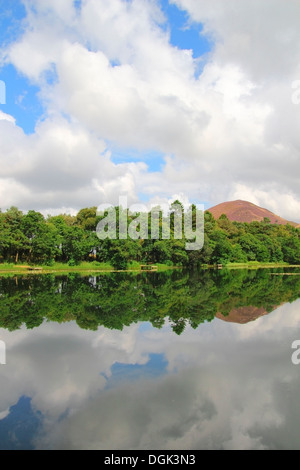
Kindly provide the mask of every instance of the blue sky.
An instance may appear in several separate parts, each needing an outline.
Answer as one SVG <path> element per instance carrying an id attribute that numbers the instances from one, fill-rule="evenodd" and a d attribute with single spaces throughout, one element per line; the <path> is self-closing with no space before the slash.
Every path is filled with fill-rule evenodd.
<path id="1" fill-rule="evenodd" d="M 0 110 L 12 116 L 16 119 L 16 124 L 22 128 L 25 133 L 29 134 L 34 132 L 35 125 L 38 120 L 43 115 L 43 107 L 40 101 L 38 94 L 40 90 L 38 86 L 34 86 L 28 79 L 20 74 L 12 64 L 4 64 L 0 70 L 0 79 L 5 83 L 6 95 L 5 105 L 0 105 Z M 22 2 L 18 0 L 11 0 L 8 2 L 5 0 L 0 0 L 0 46 L 6 46 L 15 41 L 21 36 L 23 31 L 22 22 L 26 16 L 26 11 Z"/>
<path id="2" fill-rule="evenodd" d="M 1 27 L 0 32 L 0 42 L 6 44 L 15 40 L 20 34 L 20 21 L 26 17 L 26 11 L 24 5 L 18 0 L 10 0 L 9 2 L 6 0 L 0 0 L 0 23 Z"/>
<path id="3" fill-rule="evenodd" d="M 108 379 L 106 376 L 107 382 L 106 387 L 107 389 L 112 388 L 118 386 L 122 382 L 132 382 L 136 380 L 155 378 L 165 375 L 167 371 L 167 367 L 168 363 L 164 355 L 165 354 L 150 354 L 149 359 L 147 363 L 143 365 L 137 364 L 132 364 L 114 363 L 111 368 L 111 375 Z"/>
<path id="4" fill-rule="evenodd" d="M 0 74 L 1 80 L 5 83 L 6 93 L 6 101 L 5 105 L 0 106 L 1 111 L 13 116 L 16 120 L 16 124 L 23 129 L 26 134 L 33 134 L 37 121 L 42 118 L 44 112 L 44 108 L 39 97 L 40 90 L 38 86 L 32 85 L 27 78 L 21 76 L 13 66 L 10 64 L 3 67 Z"/>
<path id="5" fill-rule="evenodd" d="M 201 24 L 191 21 L 187 12 L 180 10 L 176 5 L 168 3 L 168 0 L 161 0 L 162 9 L 167 19 L 167 26 L 170 30 L 170 34 L 171 44 L 181 49 L 191 49 L 193 52 L 193 57 L 197 59 L 211 50 L 212 45 L 205 36 L 201 34 L 203 29 Z"/>
<path id="6" fill-rule="evenodd" d="M 33 439 L 35 438 L 42 423 L 42 414 L 33 410 L 31 404 L 31 399 L 28 397 L 22 396 L 16 404 L 10 408 L 8 416 L 0 421 L 0 450 L 34 450 Z"/>

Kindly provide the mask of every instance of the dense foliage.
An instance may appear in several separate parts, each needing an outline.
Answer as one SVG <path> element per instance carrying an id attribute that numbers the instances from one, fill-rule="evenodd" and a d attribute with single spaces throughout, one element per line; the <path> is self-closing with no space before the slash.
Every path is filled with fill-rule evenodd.
<path id="1" fill-rule="evenodd" d="M 64 215 L 44 217 L 40 212 L 31 211 L 26 214 L 13 207 L 5 212 L 0 212 L 0 262 L 25 262 L 31 264 L 51 264 L 56 261 L 75 265 L 82 261 L 96 260 L 100 262 L 108 262 L 117 269 L 125 269 L 130 261 L 137 261 L 143 263 L 165 263 L 171 265 L 191 266 L 206 264 L 226 264 L 230 262 L 246 262 L 250 261 L 267 262 L 285 262 L 291 264 L 300 264 L 300 230 L 290 225 L 274 225 L 267 219 L 261 222 L 243 223 L 231 222 L 224 214 L 216 221 L 210 212 L 205 212 L 205 240 L 203 250 L 187 251 L 185 239 L 175 239 L 171 215 L 171 238 L 167 240 L 152 240 L 150 233 L 151 221 L 149 216 L 149 239 L 133 240 L 129 238 L 125 240 L 112 240 L 108 238 L 102 241 L 97 237 L 96 228 L 101 218 L 97 213 L 95 207 L 83 209 L 75 216 Z M 127 222 L 131 223 L 136 216 L 126 212 Z M 160 228 L 164 222 L 162 218 Z"/>
<path id="2" fill-rule="evenodd" d="M 45 320 L 60 323 L 74 321 L 83 329 L 96 330 L 101 326 L 106 328 L 122 330 L 126 326 L 140 322 L 150 322 L 155 328 L 160 328 L 169 321 L 175 334 L 181 334 L 187 325 L 196 328 L 205 321 L 212 321 L 218 312 L 226 316 L 235 308 L 243 315 L 243 307 L 263 308 L 267 313 L 286 302 L 291 302 L 300 297 L 300 275 L 291 276 L 273 275 L 270 270 L 249 270 L 171 270 L 159 273 L 145 273 L 141 274 L 115 273 L 84 277 L 74 274 L 68 276 L 38 275 L 0 278 L 0 327 L 13 331 L 25 324 L 28 329 L 40 326 Z"/>

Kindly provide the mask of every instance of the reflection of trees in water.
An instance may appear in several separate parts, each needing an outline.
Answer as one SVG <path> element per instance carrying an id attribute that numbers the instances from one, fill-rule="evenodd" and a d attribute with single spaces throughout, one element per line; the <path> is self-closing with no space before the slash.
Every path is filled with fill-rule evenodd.
<path id="1" fill-rule="evenodd" d="M 67 276 L 57 276 L 49 275 L 0 279 L 0 327 L 13 331 L 25 324 L 28 329 L 40 326 L 44 320 L 59 322 L 75 321 L 83 329 L 96 330 L 101 326 L 111 329 L 122 330 L 124 326 L 143 321 L 151 322 L 154 327 L 161 328 L 168 319 L 175 333 L 181 334 L 188 323 L 194 328 L 206 321 L 212 321 L 216 315 L 230 319 L 230 312 L 248 312 L 254 307 L 263 314 L 271 311 L 282 303 L 295 301 L 300 295 L 300 276 L 271 276 L 269 270 L 248 271 L 244 270 L 225 271 L 172 271 L 161 273 L 146 273 L 139 275 L 124 273 L 117 273 L 86 277 L 74 274 Z"/>

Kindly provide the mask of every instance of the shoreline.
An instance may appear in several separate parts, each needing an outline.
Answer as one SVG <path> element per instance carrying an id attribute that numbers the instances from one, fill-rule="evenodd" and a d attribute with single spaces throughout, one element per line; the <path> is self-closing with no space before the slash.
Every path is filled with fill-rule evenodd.
<path id="1" fill-rule="evenodd" d="M 228 269 L 249 269 L 280 268 L 300 268 L 300 265 L 296 265 L 285 263 L 267 263 L 251 262 L 249 263 L 230 263 L 225 267 Z"/>
<path id="2" fill-rule="evenodd" d="M 182 267 L 174 266 L 169 266 L 161 264 L 156 265 L 155 264 L 155 269 L 143 269 L 137 266 L 122 270 L 115 269 L 111 266 L 104 265 L 99 267 L 82 265 L 74 266 L 63 265 L 54 266 L 32 266 L 22 265 L 6 266 L 0 264 L 0 276 L 5 274 L 18 275 L 32 275 L 55 274 L 57 275 L 62 274 L 89 274 L 122 273 L 120 272 L 129 273 L 141 273 L 146 272 L 148 273 L 161 272 L 169 270 L 182 269 Z M 149 265 L 149 267 L 154 265 Z"/>
<path id="3" fill-rule="evenodd" d="M 127 273 L 141 273 L 145 272 L 149 273 L 180 269 L 187 269 L 187 267 L 179 266 L 170 266 L 161 264 L 155 265 L 148 265 L 153 267 L 156 269 L 149 269 L 143 270 L 142 268 L 135 265 L 125 270 L 119 270 L 115 269 L 111 266 L 105 265 L 97 267 L 95 266 L 80 265 L 76 266 L 63 266 L 60 264 L 56 266 L 38 266 L 16 265 L 12 266 L 3 264 L 2 266 L 0 263 L 0 276 L 4 274 L 19 275 L 38 274 L 42 275 L 43 274 L 93 274 L 118 273 L 122 272 Z M 202 265 L 197 269 L 217 269 L 222 270 L 227 269 L 231 270 L 238 269 L 250 269 L 293 268 L 300 268 L 300 265 L 291 265 L 283 263 L 264 263 L 251 262 L 247 263 L 231 263 L 222 266 L 214 265 Z"/>

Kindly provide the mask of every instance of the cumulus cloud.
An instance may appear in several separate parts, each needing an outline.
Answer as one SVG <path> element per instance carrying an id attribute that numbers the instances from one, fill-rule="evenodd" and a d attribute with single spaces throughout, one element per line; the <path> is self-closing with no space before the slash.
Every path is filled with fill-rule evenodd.
<path id="1" fill-rule="evenodd" d="M 13 116 L 7 114 L 1 111 L 0 112 L 0 121 L 7 121 L 11 123 L 15 124 L 15 118 L 14 120 Z"/>
<path id="2" fill-rule="evenodd" d="M 298 129 L 300 107 L 292 102 L 293 84 L 300 76 L 299 3 L 293 0 L 287 4 L 282 0 L 216 2 L 176 0 L 170 2 L 187 13 L 190 21 L 203 25 L 202 33 L 212 40 L 212 49 L 206 57 L 201 75 L 197 73 L 199 62 L 190 51 L 174 46 L 159 1 L 90 0 L 82 2 L 79 9 L 71 2 L 26 0 L 27 16 L 23 24 L 25 33 L 1 52 L 2 57 L 41 89 L 39 96 L 46 110 L 43 122 L 37 123 L 34 135 L 26 136 L 15 126 L 0 143 L 1 157 L 4 161 L 6 187 L 11 180 L 20 190 L 1 198 L 0 205 L 5 208 L 11 201 L 26 208 L 37 208 L 33 201 L 38 199 L 45 208 L 73 207 L 78 209 L 86 205 L 97 205 L 117 192 L 128 193 L 130 200 L 137 201 L 141 192 L 151 199 L 168 199 L 174 194 L 182 193 L 191 200 L 213 204 L 227 200 L 242 192 L 253 202 L 264 205 L 284 217 L 299 220 L 298 210 L 300 197 L 298 181 L 300 140 Z M 126 153 L 133 148 L 141 157 L 125 164 L 114 165 L 111 161 L 113 149 L 116 145 Z M 143 160 L 144 152 L 157 151 L 165 158 L 161 171 L 151 172 Z M 23 191 L 30 193 L 33 197 L 19 198 Z"/>
<path id="3" fill-rule="evenodd" d="M 110 155 L 104 142 L 95 135 L 79 125 L 73 124 L 62 118 L 50 118 L 36 126 L 36 131 L 33 135 L 27 136 L 17 127 L 6 121 L 0 122 L 0 130 L 2 153 L 2 165 L 0 171 L 1 184 L 0 193 L 1 207 L 5 209 L 17 201 L 23 206 L 38 209 L 61 208 L 65 206 L 72 208 L 77 208 L 89 204 L 93 201 L 101 203 L 112 199 L 112 203 L 116 203 L 116 193 L 120 191 L 129 195 L 129 200 L 135 200 L 136 196 L 130 164 L 115 165 L 110 160 Z M 137 171 L 142 171 L 143 164 L 135 165 Z"/>

